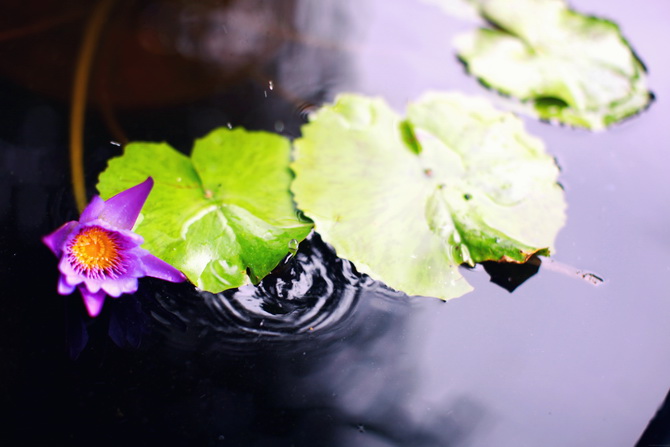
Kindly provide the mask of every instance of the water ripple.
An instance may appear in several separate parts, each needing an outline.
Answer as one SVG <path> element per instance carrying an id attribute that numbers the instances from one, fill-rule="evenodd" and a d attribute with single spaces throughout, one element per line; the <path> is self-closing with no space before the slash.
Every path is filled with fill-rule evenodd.
<path id="1" fill-rule="evenodd" d="M 255 344 L 291 343 L 296 340 L 318 335 L 319 339 L 336 337 L 344 331 L 357 304 L 360 291 L 365 287 L 366 277 L 361 278 L 348 261 L 337 258 L 331 248 L 324 243 L 317 234 L 313 234 L 302 242 L 296 254 L 283 262 L 275 271 L 256 286 L 250 285 L 216 294 L 205 292 L 199 293 L 197 298 L 159 296 L 162 305 L 187 326 L 190 332 L 196 331 L 199 344 L 207 341 L 232 346 Z"/>

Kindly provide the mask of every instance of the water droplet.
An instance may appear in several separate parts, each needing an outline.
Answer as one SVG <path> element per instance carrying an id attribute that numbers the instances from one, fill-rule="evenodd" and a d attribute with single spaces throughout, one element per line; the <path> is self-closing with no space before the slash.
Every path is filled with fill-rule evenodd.
<path id="1" fill-rule="evenodd" d="M 264 96 L 266 99 L 268 95 L 267 94 L 267 90 L 264 90 Z"/>
<path id="2" fill-rule="evenodd" d="M 299 246 L 299 242 L 295 239 L 291 239 L 288 243 L 288 247 L 289 253 L 293 256 L 296 254 Z"/>
<path id="3" fill-rule="evenodd" d="M 274 125 L 274 128 L 276 132 L 281 132 L 284 130 L 285 126 L 283 122 L 281 121 L 276 121 Z"/>
<path id="4" fill-rule="evenodd" d="M 271 79 L 268 83 L 268 86 L 270 90 L 273 90 L 274 87 L 273 82 Z"/>
<path id="5" fill-rule="evenodd" d="M 232 129 L 233 127 L 231 122 L 227 122 L 226 125 L 229 129 Z"/>
<path id="6" fill-rule="evenodd" d="M 121 146 L 121 143 L 114 141 L 110 141 L 110 145 L 111 144 L 115 146 Z"/>
<path id="7" fill-rule="evenodd" d="M 467 194 L 464 194 L 463 199 L 464 197 L 464 200 L 468 201 L 472 199 L 472 196 L 473 195 L 465 193 Z"/>

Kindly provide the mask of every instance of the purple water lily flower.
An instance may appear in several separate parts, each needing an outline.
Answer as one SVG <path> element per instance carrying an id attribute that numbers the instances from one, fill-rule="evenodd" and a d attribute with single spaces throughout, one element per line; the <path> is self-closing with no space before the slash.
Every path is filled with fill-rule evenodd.
<path id="1" fill-rule="evenodd" d="M 119 193 L 105 201 L 96 195 L 83 211 L 78 221 L 72 221 L 65 224 L 52 233 L 44 237 L 43 241 L 60 260 L 58 267 L 61 273 L 58 284 L 58 292 L 62 295 L 71 294 L 76 287 L 80 290 L 89 315 L 93 318 L 99 314 L 106 296 L 118 297 L 125 293 L 134 293 L 138 287 L 138 277 L 149 276 L 173 282 L 180 282 L 186 279 L 182 273 L 170 265 L 154 256 L 140 246 L 144 239 L 131 230 L 153 186 L 153 180 L 150 176 L 146 181 Z"/>

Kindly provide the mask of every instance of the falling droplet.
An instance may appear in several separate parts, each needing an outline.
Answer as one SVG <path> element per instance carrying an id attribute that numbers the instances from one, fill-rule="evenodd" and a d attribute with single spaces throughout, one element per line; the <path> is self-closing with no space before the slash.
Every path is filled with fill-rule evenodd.
<path id="1" fill-rule="evenodd" d="M 299 242 L 295 239 L 291 239 L 288 243 L 288 250 L 291 256 L 295 256 L 295 255 L 297 252 L 299 246 Z"/>
<path id="2" fill-rule="evenodd" d="M 231 122 L 227 122 L 226 126 L 230 129 L 234 128 L 233 127 Z"/>
<path id="3" fill-rule="evenodd" d="M 271 79 L 268 83 L 269 90 L 273 90 L 274 87 L 273 82 Z"/>

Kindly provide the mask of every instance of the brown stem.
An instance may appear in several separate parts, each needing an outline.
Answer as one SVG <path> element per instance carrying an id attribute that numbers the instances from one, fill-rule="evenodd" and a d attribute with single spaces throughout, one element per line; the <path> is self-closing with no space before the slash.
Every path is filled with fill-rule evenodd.
<path id="1" fill-rule="evenodd" d="M 603 283 L 605 280 L 594 273 L 576 268 L 549 258 L 542 258 L 541 263 L 543 269 L 545 269 L 563 274 L 572 277 L 581 279 L 593 285 L 597 286 Z"/>
<path id="2" fill-rule="evenodd" d="M 71 177 L 75 201 L 80 212 L 85 208 L 87 201 L 85 183 L 83 159 L 83 137 L 88 88 L 93 60 L 102 29 L 115 0 L 100 0 L 95 6 L 90 16 L 87 20 L 77 58 L 71 98 L 70 129 L 70 157 Z"/>

